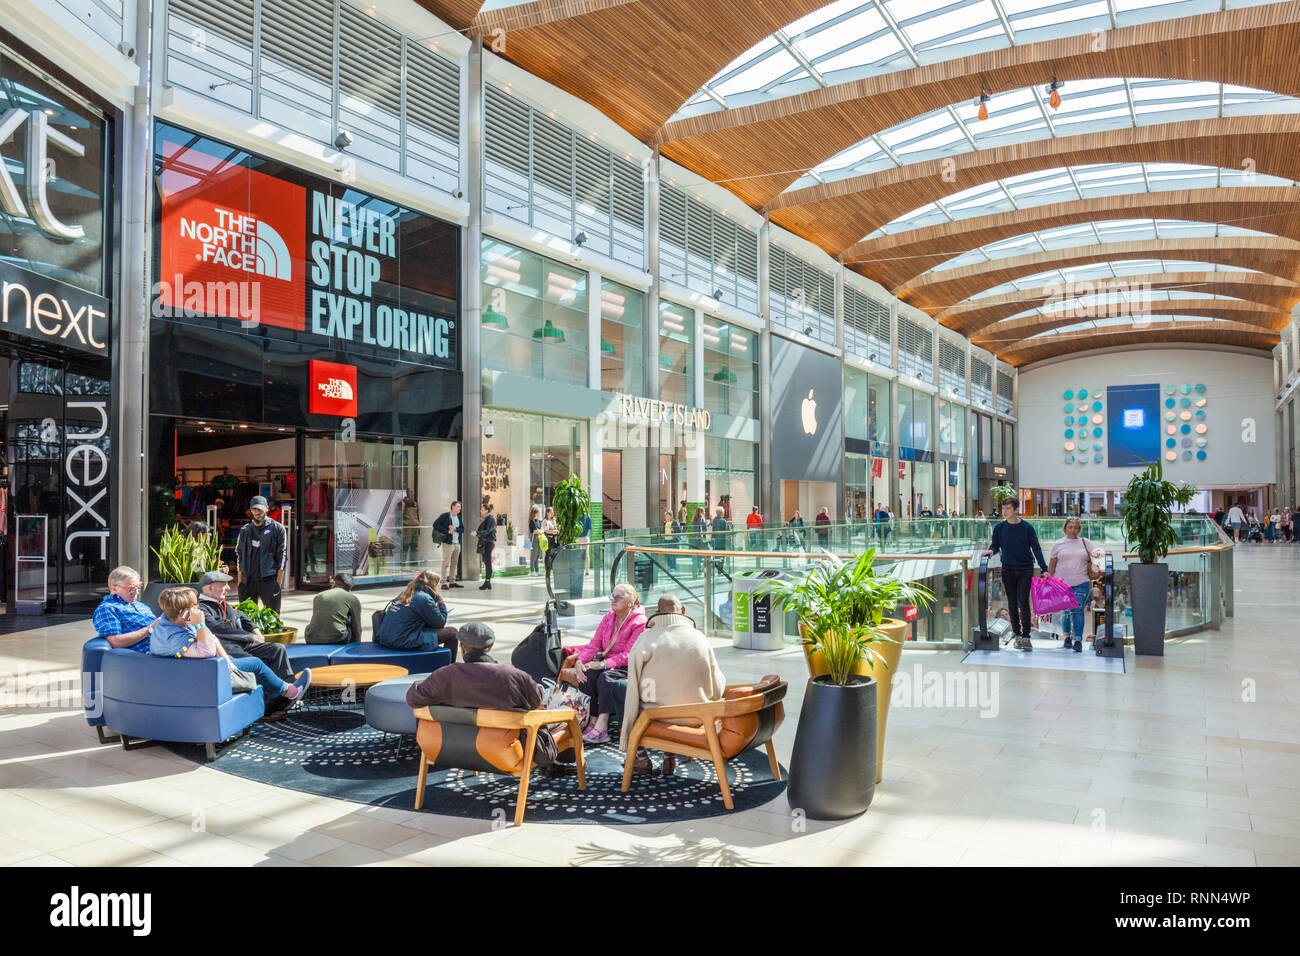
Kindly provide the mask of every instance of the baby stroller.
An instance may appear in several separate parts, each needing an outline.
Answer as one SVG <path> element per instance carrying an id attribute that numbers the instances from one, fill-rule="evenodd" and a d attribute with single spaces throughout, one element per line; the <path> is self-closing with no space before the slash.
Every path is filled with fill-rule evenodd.
<path id="1" fill-rule="evenodd" d="M 1263 543 L 1263 533 L 1258 519 L 1253 516 L 1250 516 L 1246 532 L 1246 540 Z"/>

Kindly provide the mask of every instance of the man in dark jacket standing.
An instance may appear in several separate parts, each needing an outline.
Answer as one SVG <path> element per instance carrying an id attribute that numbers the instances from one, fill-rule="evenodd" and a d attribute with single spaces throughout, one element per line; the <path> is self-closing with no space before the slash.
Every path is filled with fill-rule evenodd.
<path id="1" fill-rule="evenodd" d="M 1034 528 L 1029 522 L 1023 520 L 1018 513 L 1019 501 L 1011 497 L 1001 503 L 1002 520 L 994 527 L 990 549 L 985 551 L 984 556 L 1002 553 L 1002 579 L 1015 638 L 1015 648 L 1025 651 L 1033 651 L 1030 633 L 1032 623 L 1030 596 L 1034 561 L 1045 574 L 1048 567 Z"/>
<path id="2" fill-rule="evenodd" d="M 250 505 L 252 520 L 240 529 L 236 547 L 240 577 L 238 592 L 240 601 L 249 599 L 260 600 L 264 606 L 280 612 L 283 576 L 287 560 L 286 533 L 283 524 L 267 517 L 268 503 L 265 497 L 255 496 Z"/>
<path id="3" fill-rule="evenodd" d="M 459 588 L 463 586 L 456 581 L 461 550 L 461 536 L 464 530 L 460 513 L 462 504 L 458 501 L 452 501 L 448 511 L 442 514 L 435 520 L 432 528 L 434 541 L 439 544 L 441 555 L 441 576 L 443 588 Z"/>

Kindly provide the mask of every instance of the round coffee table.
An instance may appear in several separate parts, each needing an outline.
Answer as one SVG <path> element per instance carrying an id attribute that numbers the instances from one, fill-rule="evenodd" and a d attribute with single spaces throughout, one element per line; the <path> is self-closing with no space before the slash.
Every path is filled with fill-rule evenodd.
<path id="1" fill-rule="evenodd" d="M 383 681 L 408 675 L 408 669 L 396 665 L 376 664 L 347 664 L 312 668 L 312 682 L 309 692 L 312 696 L 314 705 L 329 707 L 364 703 L 365 690 Z"/>

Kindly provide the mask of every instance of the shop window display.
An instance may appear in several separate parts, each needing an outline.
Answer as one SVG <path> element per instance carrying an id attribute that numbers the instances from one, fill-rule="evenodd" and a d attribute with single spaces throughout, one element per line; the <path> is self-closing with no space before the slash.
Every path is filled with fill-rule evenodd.
<path id="1" fill-rule="evenodd" d="M 483 250 L 482 356 L 484 370 L 506 372 L 538 379 L 581 385 L 588 384 L 587 301 L 587 274 L 537 255 L 493 240 L 485 240 Z"/>
<path id="2" fill-rule="evenodd" d="M 666 402 L 685 405 L 695 405 L 694 382 L 694 334 L 695 312 L 691 309 L 661 300 L 660 307 L 660 333 L 659 340 L 660 358 L 660 399 Z"/>
<path id="3" fill-rule="evenodd" d="M 602 279 L 600 292 L 601 328 L 601 388 L 606 391 L 641 394 L 644 387 L 644 295 L 628 287 Z"/>
<path id="4" fill-rule="evenodd" d="M 727 324 L 706 315 L 703 328 L 704 404 L 710 411 L 733 415 L 742 418 L 756 418 L 758 414 L 758 347 L 756 334 L 739 327 Z"/>

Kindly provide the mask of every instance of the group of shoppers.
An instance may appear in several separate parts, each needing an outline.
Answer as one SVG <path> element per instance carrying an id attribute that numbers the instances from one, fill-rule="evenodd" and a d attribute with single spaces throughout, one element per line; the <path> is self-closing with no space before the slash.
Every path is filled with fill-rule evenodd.
<path id="1" fill-rule="evenodd" d="M 1293 506 L 1285 505 L 1265 513 L 1263 520 L 1258 517 L 1253 506 L 1243 509 L 1241 505 L 1235 503 L 1226 509 L 1221 507 L 1214 512 L 1213 518 L 1236 542 L 1263 541 L 1273 543 L 1281 542 L 1290 543 L 1300 538 L 1296 533 L 1297 511 Z"/>

